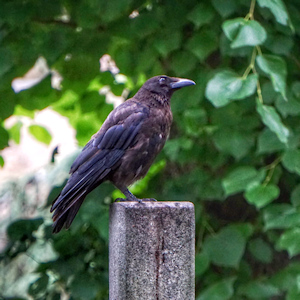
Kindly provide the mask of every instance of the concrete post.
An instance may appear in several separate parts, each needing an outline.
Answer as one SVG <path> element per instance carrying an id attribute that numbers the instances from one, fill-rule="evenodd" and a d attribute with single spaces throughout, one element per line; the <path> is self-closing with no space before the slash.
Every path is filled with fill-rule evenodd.
<path id="1" fill-rule="evenodd" d="M 116 300 L 195 300 L 194 270 L 195 248 L 195 234 L 194 205 L 190 202 L 120 202 L 111 204 L 110 213 L 109 244 L 109 300 Z"/>

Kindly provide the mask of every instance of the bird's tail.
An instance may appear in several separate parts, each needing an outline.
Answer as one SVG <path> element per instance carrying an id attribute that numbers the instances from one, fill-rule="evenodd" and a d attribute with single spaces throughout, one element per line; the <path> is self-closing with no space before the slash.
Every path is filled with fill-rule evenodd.
<path id="1" fill-rule="evenodd" d="M 67 229 L 69 228 L 75 217 L 84 200 L 86 195 L 82 195 L 82 197 L 76 200 L 70 208 L 66 210 L 56 210 L 52 218 L 53 218 L 54 223 L 53 224 L 53 233 L 58 233 L 61 229 L 65 227 Z"/>
<path id="2" fill-rule="evenodd" d="M 73 171 L 66 185 L 58 197 L 53 202 L 50 212 L 54 212 L 52 218 L 54 222 L 53 227 L 53 233 L 57 233 L 64 227 L 68 229 L 75 217 L 85 198 L 90 192 L 104 181 L 105 181 L 112 168 L 124 153 L 124 150 L 107 151 L 102 150 L 102 154 L 92 160 L 80 165 L 77 169 Z"/>
<path id="3" fill-rule="evenodd" d="M 54 212 L 52 218 L 54 222 L 53 225 L 53 233 L 58 233 L 64 226 L 67 230 L 73 221 L 77 213 L 88 193 L 89 193 L 100 184 L 103 182 L 103 178 L 97 180 L 97 175 L 95 179 L 93 169 L 83 176 L 84 177 L 79 177 L 76 173 L 72 174 L 68 181 L 66 185 L 60 194 L 53 202 L 51 207 L 50 212 Z M 103 173 L 106 175 L 106 172 Z"/>

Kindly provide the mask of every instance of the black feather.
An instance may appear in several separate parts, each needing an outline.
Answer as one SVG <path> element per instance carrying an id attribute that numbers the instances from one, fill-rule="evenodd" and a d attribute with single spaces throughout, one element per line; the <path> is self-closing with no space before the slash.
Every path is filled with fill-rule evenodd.
<path id="1" fill-rule="evenodd" d="M 51 209 L 53 213 L 54 227 L 53 232 L 57 234 L 63 227 L 69 228 L 85 198 L 90 192 L 104 181 L 109 180 L 123 192 L 129 200 L 139 200 L 128 191 L 128 186 L 146 174 L 156 156 L 163 146 L 169 134 L 172 118 L 170 106 L 170 99 L 174 91 L 184 86 L 195 84 L 189 80 L 163 76 L 165 80 L 160 80 L 162 76 L 157 76 L 148 80 L 140 89 L 134 97 L 128 100 L 112 111 L 106 119 L 98 133 L 93 136 L 73 163 L 70 172 L 71 176 L 59 196 L 53 201 Z"/>

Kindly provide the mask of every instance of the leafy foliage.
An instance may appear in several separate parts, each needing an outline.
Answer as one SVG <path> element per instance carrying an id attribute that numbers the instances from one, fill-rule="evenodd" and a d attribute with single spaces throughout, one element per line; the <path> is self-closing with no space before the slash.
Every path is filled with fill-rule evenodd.
<path id="1" fill-rule="evenodd" d="M 299 299 L 300 253 L 300 189 L 299 185 L 300 163 L 299 136 L 300 95 L 299 60 L 300 10 L 298 0 L 262 0 L 164 1 L 109 1 L 1 1 L 0 42 L 0 117 L 2 121 L 12 115 L 33 115 L 35 111 L 50 106 L 68 119 L 76 130 L 79 143 L 82 147 L 99 128 L 112 108 L 97 91 L 107 85 L 113 94 L 120 96 L 127 89 L 133 94 L 147 78 L 161 73 L 190 78 L 196 81 L 197 86 L 175 93 L 172 99 L 174 122 L 170 139 L 147 177 L 131 188 L 140 197 L 149 196 L 167 200 L 189 200 L 194 202 L 196 210 L 196 299 Z M 55 299 L 70 296 L 74 299 L 108 299 L 108 205 L 112 197 L 121 196 L 109 185 L 104 185 L 92 193 L 83 206 L 69 231 L 52 236 L 49 218 L 49 205 L 61 188 L 52 182 L 52 191 L 40 218 L 13 221 L 7 229 L 8 243 L 0 258 L 3 275 L 22 262 L 25 256 L 35 258 L 33 269 L 21 272 L 0 284 L 0 297 L 24 297 L 26 293 L 35 299 Z M 12 80 L 25 74 L 41 55 L 46 59 L 50 69 L 58 71 L 64 78 L 61 91 L 50 88 L 53 73 L 31 88 L 15 94 L 10 87 Z M 112 57 L 126 80 L 121 82 L 116 75 L 109 72 L 99 72 L 98 58 L 107 53 Z M 11 139 L 19 143 L 21 123 L 6 129 L 3 122 L 0 126 L 0 149 L 7 147 Z M 50 144 L 51 137 L 46 129 L 33 124 L 29 132 L 45 144 Z M 19 288 L 9 289 L 13 280 L 20 281 Z M 62 165 L 66 174 L 70 164 Z M 0 165 L 6 164 L 0 155 Z M 56 177 L 63 171 L 56 169 Z"/>

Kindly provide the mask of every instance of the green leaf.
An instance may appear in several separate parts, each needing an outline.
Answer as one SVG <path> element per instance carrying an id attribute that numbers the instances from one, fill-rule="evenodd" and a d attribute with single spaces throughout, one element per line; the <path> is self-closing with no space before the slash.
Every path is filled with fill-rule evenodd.
<path id="1" fill-rule="evenodd" d="M 206 59 L 208 55 L 218 48 L 218 39 L 215 31 L 205 29 L 198 33 L 192 36 L 192 38 L 188 40 L 186 47 L 186 48 L 191 52 L 202 62 Z"/>
<path id="2" fill-rule="evenodd" d="M 35 282 L 31 283 L 28 289 L 28 293 L 33 297 L 36 299 L 39 297 L 40 297 L 44 298 L 48 284 L 49 280 L 49 278 L 47 274 L 42 274 Z"/>
<path id="3" fill-rule="evenodd" d="M 283 25 L 289 25 L 292 30 L 293 30 L 293 27 L 291 21 L 289 17 L 288 12 L 284 3 L 282 0 L 258 0 L 258 2 L 259 6 L 263 7 L 267 7 L 271 11 L 275 18 L 277 22 Z"/>
<path id="4" fill-rule="evenodd" d="M 224 279 L 212 284 L 203 291 L 197 298 L 197 300 L 230 300 L 234 293 L 234 288 L 233 286 L 236 279 L 236 277 L 230 277 L 225 279 Z"/>
<path id="5" fill-rule="evenodd" d="M 298 174 L 300 174 L 300 150 L 296 149 L 290 149 L 286 150 L 282 158 L 282 163 L 285 168 L 289 171 Z"/>
<path id="6" fill-rule="evenodd" d="M 299 227 L 297 228 L 293 228 L 287 231 L 286 231 L 282 234 L 281 235 L 277 245 L 280 250 L 287 250 L 289 254 L 290 257 L 300 254 L 300 229 Z"/>
<path id="7" fill-rule="evenodd" d="M 265 226 L 265 230 L 274 229 L 282 229 L 293 228 L 297 226 L 300 226 L 300 212 L 299 212 L 292 206 L 288 204 L 272 204 L 274 205 L 267 206 L 263 213 L 263 215 Z"/>
<path id="8" fill-rule="evenodd" d="M 234 228 L 234 229 L 239 231 L 243 236 L 247 241 L 251 236 L 252 236 L 254 232 L 254 228 L 252 224 L 248 223 L 234 223 L 236 224 L 228 225 L 228 228 Z"/>
<path id="9" fill-rule="evenodd" d="M 90 2 L 91 4 L 95 4 L 90 6 L 91 11 L 87 14 L 82 14 L 82 11 L 79 15 L 84 17 L 84 20 L 89 20 L 90 16 L 97 12 L 97 17 L 101 12 L 103 20 L 108 23 L 116 19 L 121 16 L 124 12 L 128 12 L 128 7 L 131 1 L 121 0 L 120 1 L 114 2 L 107 1 L 101 2 Z M 83 8 L 86 8 L 87 4 L 83 2 L 79 2 L 83 4 Z"/>
<path id="10" fill-rule="evenodd" d="M 0 167 L 3 167 L 4 165 L 4 160 L 2 156 L 0 154 Z"/>
<path id="11" fill-rule="evenodd" d="M 258 99 L 257 101 L 257 110 L 261 117 L 262 121 L 269 129 L 275 133 L 281 142 L 286 144 L 288 142 L 289 132 L 288 128 L 283 124 L 280 117 L 276 111 L 274 107 L 269 106 L 261 104 Z"/>
<path id="12" fill-rule="evenodd" d="M 295 206 L 300 206 L 300 184 L 298 184 L 293 190 L 291 196 L 291 201 L 294 207 Z"/>
<path id="13" fill-rule="evenodd" d="M 0 149 L 3 149 L 8 146 L 9 135 L 6 129 L 4 129 L 0 124 Z"/>
<path id="14" fill-rule="evenodd" d="M 287 100 L 286 93 L 286 82 L 287 70 L 286 63 L 281 57 L 274 55 L 259 55 L 256 57 L 256 61 L 261 70 L 267 74 L 270 78 L 272 82 L 275 91 L 279 92 L 283 97 L 286 101 Z"/>
<path id="15" fill-rule="evenodd" d="M 83 299 L 90 300 L 95 299 L 96 296 L 99 288 L 99 282 L 98 284 L 94 278 L 94 277 L 88 275 L 88 274 L 84 273 L 80 273 L 80 275 L 76 276 L 75 277 L 71 284 L 72 292 L 72 296 L 77 299 Z"/>
<path id="16" fill-rule="evenodd" d="M 10 135 L 10 139 L 11 137 L 15 143 L 18 144 L 20 143 L 20 131 L 22 127 L 22 122 L 18 121 L 8 130 Z"/>
<path id="17" fill-rule="evenodd" d="M 236 18 L 236 19 L 225 21 L 222 26 L 224 32 L 227 37 L 232 41 L 231 46 L 232 48 L 236 48 L 248 46 L 255 46 L 263 44 L 267 38 L 267 34 L 264 28 L 260 24 L 260 23 L 254 20 L 247 20 L 240 18 Z"/>
<path id="18" fill-rule="evenodd" d="M 39 141 L 47 145 L 49 145 L 50 144 L 52 139 L 51 135 L 48 130 L 44 127 L 39 125 L 32 125 L 28 127 L 30 134 L 36 138 Z"/>
<path id="19" fill-rule="evenodd" d="M 198 29 L 202 25 L 210 23 L 212 19 L 214 16 L 214 12 L 213 8 L 209 5 L 205 3 L 199 3 L 199 4 L 195 6 L 193 10 L 187 15 L 187 19 L 195 24 Z"/>
<path id="20" fill-rule="evenodd" d="M 292 49 L 294 45 L 294 40 L 289 36 L 288 36 L 281 34 L 277 34 L 273 35 L 268 35 L 268 42 L 264 45 L 271 53 L 279 55 L 288 56 L 292 50 Z"/>
<path id="21" fill-rule="evenodd" d="M 275 103 L 276 107 L 283 117 L 292 116 L 296 116 L 300 115 L 300 101 L 294 97 L 288 94 L 288 101 L 285 101 L 283 97 L 281 96 L 277 97 Z"/>
<path id="22" fill-rule="evenodd" d="M 11 240 L 16 241 L 25 240 L 28 238 L 32 237 L 32 233 L 37 230 L 42 223 L 43 223 L 43 219 L 41 218 L 38 218 L 34 219 L 27 219 L 29 220 L 24 219 L 18 220 L 10 224 L 8 228 L 7 229 L 7 234 Z"/>
<path id="23" fill-rule="evenodd" d="M 165 152 L 167 157 L 172 161 L 176 161 L 179 154 L 180 149 L 181 145 L 181 143 L 179 139 L 172 139 L 167 141 L 164 148 L 164 152 Z"/>
<path id="24" fill-rule="evenodd" d="M 284 291 L 285 290 L 289 290 L 293 287 L 297 287 L 299 281 L 298 277 L 300 273 L 300 265 L 298 260 L 291 261 L 291 259 L 286 267 L 282 268 L 275 273 L 270 279 L 269 282 L 273 285 Z M 290 300 L 294 299 L 296 300 L 299 298 L 286 298 Z"/>
<path id="25" fill-rule="evenodd" d="M 183 76 L 187 73 L 194 69 L 196 64 L 197 64 L 197 59 L 194 55 L 187 51 L 176 51 L 171 57 L 171 64 L 170 66 L 173 71 L 179 76 Z"/>
<path id="26" fill-rule="evenodd" d="M 243 133 L 236 130 L 228 129 L 220 129 L 214 134 L 213 139 L 214 142 L 217 148 L 224 153 L 227 153 L 233 156 L 238 160 L 242 158 L 248 154 L 251 148 L 254 144 L 254 137 L 244 132 Z"/>
<path id="27" fill-rule="evenodd" d="M 0 49 L 0 77 L 1 77 L 10 70 L 13 66 L 13 59 L 12 52 L 8 50 L 10 49 L 4 49 L 6 48 L 2 47 Z M 2 42 L 1 44 L 3 45 Z"/>
<path id="28" fill-rule="evenodd" d="M 289 300 L 298 300 L 300 298 L 299 283 L 299 277 L 296 278 L 298 279 L 296 284 L 292 286 L 290 286 L 286 295 L 286 299 Z"/>
<path id="29" fill-rule="evenodd" d="M 228 195 L 229 195 L 244 191 L 249 186 L 254 182 L 257 182 L 258 178 L 258 172 L 254 167 L 248 166 L 240 166 L 235 169 L 228 174 L 226 176 L 223 180 L 222 183 L 223 188 L 227 196 Z"/>
<path id="30" fill-rule="evenodd" d="M 153 45 L 157 50 L 163 57 L 167 57 L 167 56 L 170 52 L 180 48 L 181 43 L 182 39 L 181 33 L 179 31 L 171 32 L 165 32 L 163 31 L 155 40 Z M 149 56 L 148 58 L 148 62 L 150 60 Z"/>
<path id="31" fill-rule="evenodd" d="M 242 295 L 247 297 L 247 299 L 273 299 L 271 298 L 280 294 L 280 290 L 278 288 L 267 282 L 260 281 L 256 280 L 258 281 L 254 281 L 244 284 L 243 284 L 239 287 L 238 292 L 239 295 Z"/>
<path id="32" fill-rule="evenodd" d="M 209 267 L 210 263 L 209 255 L 204 251 L 200 252 L 201 253 L 196 254 L 195 259 L 195 275 L 198 276 L 202 275 Z"/>
<path id="33" fill-rule="evenodd" d="M 268 243 L 267 243 L 263 240 L 261 238 L 257 238 L 255 239 L 250 241 L 249 244 L 249 250 L 252 255 L 259 261 L 263 263 L 271 263 L 273 259 L 273 253 L 271 248 Z"/>
<path id="34" fill-rule="evenodd" d="M 285 145 L 278 139 L 277 135 L 267 128 L 266 128 L 259 134 L 257 142 L 257 150 L 259 154 L 272 153 L 277 152 L 284 149 Z"/>
<path id="35" fill-rule="evenodd" d="M 198 136 L 201 134 L 202 130 L 202 126 L 203 126 L 208 123 L 207 122 L 207 114 L 205 110 L 200 108 L 196 108 L 192 109 L 185 109 L 184 113 L 183 114 L 183 123 L 185 131 L 188 135 L 194 136 Z"/>
<path id="36" fill-rule="evenodd" d="M 265 206 L 276 199 L 279 196 L 280 190 L 276 185 L 271 184 L 267 185 L 261 185 L 263 184 L 255 186 L 254 186 L 247 190 L 245 194 L 245 197 L 249 203 L 254 205 L 258 208 L 261 208 Z"/>
<path id="37" fill-rule="evenodd" d="M 238 33 L 236 37 L 231 44 L 231 48 L 235 48 L 247 46 L 255 46 L 260 45 L 264 43 L 267 37 L 267 34 L 264 28 L 258 22 L 254 20 L 250 20 L 242 26 Z"/>
<path id="38" fill-rule="evenodd" d="M 244 18 L 237 18 L 230 20 L 226 20 L 222 25 L 223 32 L 224 32 L 227 38 L 231 41 L 233 41 L 236 37 L 241 27 L 241 26 L 245 25 L 245 21 L 246 22 Z"/>
<path id="39" fill-rule="evenodd" d="M 243 99 L 253 94 L 256 90 L 257 78 L 257 74 L 252 74 L 245 78 L 241 77 L 233 71 L 226 71 L 228 70 L 217 73 L 209 82 L 206 87 L 206 96 L 215 107 L 219 107 L 227 105 L 231 100 L 236 100 Z"/>
<path id="40" fill-rule="evenodd" d="M 235 0 L 225 0 L 227 1 L 221 0 L 212 0 L 212 3 L 217 12 L 224 18 L 226 18 L 230 15 L 237 11 L 239 3 Z"/>
<path id="41" fill-rule="evenodd" d="M 226 228 L 221 229 L 217 234 L 210 236 L 206 237 L 203 244 L 203 250 L 206 251 L 210 258 L 211 262 L 219 266 L 234 267 L 238 267 L 241 259 L 244 253 L 246 242 L 246 240 L 240 231 L 231 226 Z"/>
<path id="42" fill-rule="evenodd" d="M 0 108 L 1 106 L 0 113 L 0 119 L 5 119 L 12 115 L 14 113 L 15 105 L 16 100 L 14 92 L 11 90 L 1 90 L 1 87 L 0 88 L 1 92 L 0 103 Z M 0 64 L 1 66 L 1 61 Z"/>

